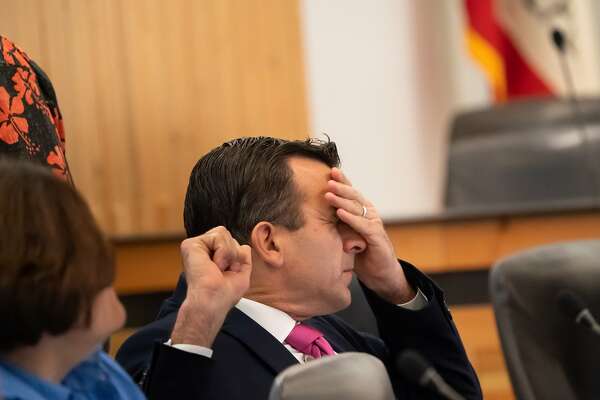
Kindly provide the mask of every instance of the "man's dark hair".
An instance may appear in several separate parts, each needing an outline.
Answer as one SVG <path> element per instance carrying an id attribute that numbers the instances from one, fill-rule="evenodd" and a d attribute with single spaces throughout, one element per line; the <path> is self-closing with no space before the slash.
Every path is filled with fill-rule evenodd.
<path id="1" fill-rule="evenodd" d="M 114 262 L 112 248 L 96 224 L 92 215 L 84 200 L 72 186 L 56 177 L 47 169 L 29 162 L 10 159 L 0 159 L 0 320 L 4 322 L 0 333 L 0 352 L 9 351 L 19 347 L 37 344 L 43 334 L 60 335 L 82 322 L 89 326 L 94 298 L 101 290 L 111 285 L 114 279 Z"/>
<path id="2" fill-rule="evenodd" d="M 304 157 L 320 161 L 331 167 L 339 166 L 340 161 L 335 143 L 329 140 L 310 139 L 293 141 L 269 137 L 243 137 L 227 142 L 211 151 L 200 159 L 192 170 L 186 194 L 184 209 L 184 223 L 188 237 L 196 236 L 220 225 L 225 226 L 240 243 L 249 244 L 251 231 L 257 223 L 264 221 L 283 226 L 291 230 L 299 229 L 304 222 L 300 209 L 301 194 L 297 189 L 293 180 L 293 173 L 287 162 L 290 157 Z"/>

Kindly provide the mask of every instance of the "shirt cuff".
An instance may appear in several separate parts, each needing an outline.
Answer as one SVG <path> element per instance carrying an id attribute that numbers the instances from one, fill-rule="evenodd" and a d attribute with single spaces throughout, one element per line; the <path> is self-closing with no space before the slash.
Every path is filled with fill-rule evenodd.
<path id="1" fill-rule="evenodd" d="M 424 308 L 428 305 L 428 300 L 426 296 L 422 292 L 418 287 L 417 293 L 413 299 L 405 303 L 397 304 L 397 306 L 401 307 L 408 310 L 414 311 L 418 311 Z"/>
<path id="2" fill-rule="evenodd" d="M 209 358 L 212 358 L 213 353 L 212 349 L 197 345 L 185 344 L 172 344 L 171 338 L 163 344 L 186 352 L 195 354 Z"/>

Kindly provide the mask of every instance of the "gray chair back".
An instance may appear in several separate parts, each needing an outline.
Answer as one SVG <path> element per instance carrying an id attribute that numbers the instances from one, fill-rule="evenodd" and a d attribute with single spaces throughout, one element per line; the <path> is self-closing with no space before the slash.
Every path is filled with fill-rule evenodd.
<path id="1" fill-rule="evenodd" d="M 520 400 L 551 399 L 571 400 L 580 399 L 600 399 L 600 337 L 584 327 L 577 324 L 561 312 L 557 302 L 558 293 L 566 289 L 578 294 L 587 304 L 593 314 L 600 317 L 600 240 L 553 244 L 532 249 L 501 260 L 494 266 L 490 275 L 490 292 L 505 359 L 516 396 Z"/>
<path id="2" fill-rule="evenodd" d="M 394 393 L 385 367 L 380 360 L 366 353 L 356 353 L 350 352 L 331 356 L 325 357 L 302 364 L 291 366 L 280 373 L 275 380 L 270 393 L 269 400 L 361 400 L 365 399 L 374 400 L 394 400 Z"/>
<path id="3" fill-rule="evenodd" d="M 580 99 L 576 113 L 572 102 L 562 99 L 545 98 L 513 102 L 484 109 L 459 114 L 453 121 L 450 133 L 445 205 L 450 210 L 471 210 L 475 208 L 505 208 L 527 210 L 538 206 L 553 207 L 598 205 L 600 193 L 600 139 L 600 99 Z"/>

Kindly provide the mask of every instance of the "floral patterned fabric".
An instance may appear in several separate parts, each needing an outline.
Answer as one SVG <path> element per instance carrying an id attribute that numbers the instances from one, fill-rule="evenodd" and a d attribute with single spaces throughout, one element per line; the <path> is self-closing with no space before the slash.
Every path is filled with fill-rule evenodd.
<path id="1" fill-rule="evenodd" d="M 50 167 L 54 174 L 72 183 L 72 178 L 66 161 L 64 144 L 65 140 L 62 118 L 58 105 L 53 87 L 48 77 L 26 54 L 7 38 L 0 36 L 0 156 L 6 155 L 39 162 Z"/>

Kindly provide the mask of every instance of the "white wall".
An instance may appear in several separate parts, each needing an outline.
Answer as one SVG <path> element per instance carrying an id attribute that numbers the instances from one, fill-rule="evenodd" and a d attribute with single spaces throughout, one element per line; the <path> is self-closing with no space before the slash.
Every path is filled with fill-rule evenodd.
<path id="1" fill-rule="evenodd" d="M 339 144 L 344 169 L 357 187 L 377 205 L 383 217 L 389 220 L 407 215 L 433 213 L 441 210 L 445 173 L 447 124 L 454 108 L 481 104 L 486 101 L 487 91 L 482 77 L 469 61 L 463 45 L 462 24 L 462 0 L 445 1 L 433 0 L 303 0 L 302 5 L 309 102 L 313 135 L 327 134 Z"/>
<path id="2" fill-rule="evenodd" d="M 388 220 L 409 215 L 434 213 L 442 210 L 445 176 L 448 125 L 454 112 L 487 105 L 490 101 L 489 91 L 482 74 L 467 54 L 464 38 L 463 0 L 302 0 L 304 37 L 312 131 L 314 135 L 327 132 L 339 145 L 344 168 L 355 184 L 378 206 L 381 213 Z M 600 86 L 600 27 L 596 22 L 600 16 L 600 6 L 596 0 L 578 0 L 570 3 L 570 13 L 561 17 L 563 21 L 550 20 L 532 24 L 545 39 L 550 25 L 560 22 L 570 38 L 568 56 L 579 95 L 598 94 Z M 535 54 L 536 60 L 544 63 L 557 62 L 556 53 Z M 503 0 L 506 7 L 525 4 L 518 0 Z M 555 79 L 558 89 L 562 89 L 564 78 L 559 74 Z M 525 34 L 517 38 L 526 42 L 529 37 Z"/>

